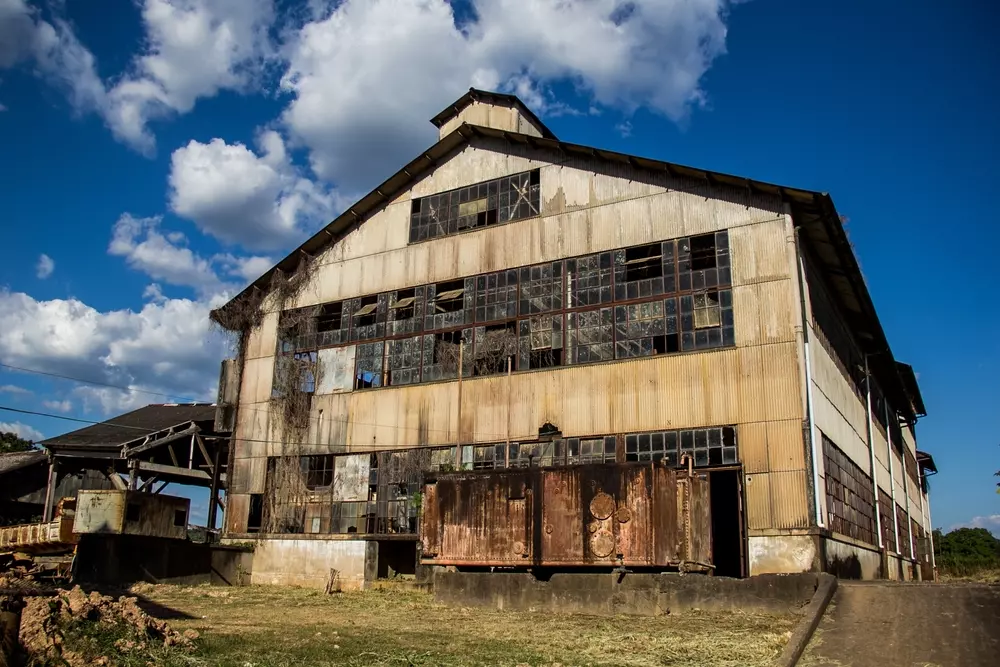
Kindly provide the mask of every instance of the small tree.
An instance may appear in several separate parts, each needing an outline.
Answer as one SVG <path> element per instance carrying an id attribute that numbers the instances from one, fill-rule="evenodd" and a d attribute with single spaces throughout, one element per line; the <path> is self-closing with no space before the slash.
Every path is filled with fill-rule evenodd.
<path id="1" fill-rule="evenodd" d="M 15 452 L 27 451 L 31 450 L 35 447 L 32 442 L 19 436 L 15 433 L 11 432 L 0 432 L 0 454 Z"/>

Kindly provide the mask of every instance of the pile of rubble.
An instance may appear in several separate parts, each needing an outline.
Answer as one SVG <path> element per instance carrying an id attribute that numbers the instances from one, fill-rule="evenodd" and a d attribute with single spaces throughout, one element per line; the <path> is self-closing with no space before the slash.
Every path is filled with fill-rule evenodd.
<path id="1" fill-rule="evenodd" d="M 25 599 L 26 604 L 21 614 L 20 641 L 33 663 L 61 662 L 71 667 L 90 665 L 115 665 L 114 656 L 93 654 L 67 641 L 67 632 L 83 623 L 94 623 L 115 629 L 121 637 L 114 642 L 114 649 L 119 653 L 143 652 L 158 647 L 175 647 L 181 650 L 193 650 L 192 640 L 199 638 L 195 630 L 186 630 L 183 634 L 173 630 L 164 622 L 149 616 L 137 605 L 136 598 L 123 596 L 117 599 L 94 592 L 88 595 L 77 586 L 70 590 L 57 590 L 52 597 L 33 596 Z"/>

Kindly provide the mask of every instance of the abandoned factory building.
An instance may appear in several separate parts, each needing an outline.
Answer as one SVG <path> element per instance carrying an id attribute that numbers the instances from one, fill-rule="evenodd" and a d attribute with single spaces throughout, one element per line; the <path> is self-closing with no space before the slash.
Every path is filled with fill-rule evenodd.
<path id="1" fill-rule="evenodd" d="M 343 587 L 358 587 L 388 572 L 412 572 L 415 564 L 513 568 L 630 568 L 698 570 L 733 576 L 825 570 L 856 578 L 931 576 L 930 511 L 924 477 L 934 462 L 916 448 L 915 423 L 925 412 L 912 368 L 894 360 L 840 217 L 828 195 L 562 142 L 517 97 L 472 90 L 434 118 L 440 139 L 216 312 L 213 319 L 239 335 L 239 355 L 223 364 L 219 404 L 236 429 L 230 455 L 224 539 L 257 542 L 252 581 L 324 586 L 334 570 Z"/>

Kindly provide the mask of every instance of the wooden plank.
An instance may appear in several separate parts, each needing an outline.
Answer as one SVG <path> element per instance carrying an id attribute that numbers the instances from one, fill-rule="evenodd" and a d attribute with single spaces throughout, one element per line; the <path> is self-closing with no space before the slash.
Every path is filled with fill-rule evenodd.
<path id="1" fill-rule="evenodd" d="M 198 426 L 192 423 L 186 428 L 182 430 L 158 439 L 149 441 L 131 448 L 124 449 L 123 458 L 130 458 L 136 455 L 163 445 L 183 438 L 193 434 L 197 434 L 200 430 Z"/>
<path id="2" fill-rule="evenodd" d="M 208 472 L 203 471 L 141 461 L 139 464 L 139 470 L 144 472 L 155 473 L 161 476 L 170 477 L 177 477 L 199 482 L 211 482 L 211 476 Z"/>

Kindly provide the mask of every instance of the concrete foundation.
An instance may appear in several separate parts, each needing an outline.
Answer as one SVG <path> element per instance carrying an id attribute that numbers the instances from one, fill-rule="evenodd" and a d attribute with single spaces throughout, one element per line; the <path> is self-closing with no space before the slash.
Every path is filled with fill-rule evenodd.
<path id="1" fill-rule="evenodd" d="M 766 574 L 790 574 L 814 571 L 818 560 L 816 535 L 775 535 L 773 536 L 753 536 L 748 538 L 750 572 L 751 576 Z"/>
<path id="2" fill-rule="evenodd" d="M 566 573 L 554 574 L 547 580 L 541 580 L 528 573 L 473 573 L 436 570 L 433 578 L 436 601 L 457 606 L 479 606 L 500 609 L 607 615 L 628 614 L 649 616 L 688 611 L 696 609 L 729 611 L 749 608 L 780 613 L 799 610 L 809 602 L 818 584 L 819 576 L 814 574 L 786 575 L 766 575 L 744 579 L 734 579 L 693 574 L 600 574 Z"/>
<path id="3" fill-rule="evenodd" d="M 369 542 L 360 540 L 284 539 L 268 538 L 256 543 L 252 576 L 252 584 L 291 585 L 324 589 L 331 580 L 331 571 L 336 569 L 336 580 L 333 585 L 341 590 L 360 590 L 365 586 L 366 558 Z"/>
<path id="4" fill-rule="evenodd" d="M 881 551 L 832 538 L 823 538 L 822 545 L 824 556 L 824 571 L 834 575 L 841 579 L 880 579 L 889 576 L 883 570 L 883 560 Z"/>
<path id="5" fill-rule="evenodd" d="M 85 534 L 81 536 L 75 563 L 76 579 L 82 582 L 98 584 L 127 584 L 142 582 L 193 585 L 208 583 L 222 585 L 242 585 L 250 583 L 249 574 L 253 568 L 254 553 L 250 550 L 232 546 L 212 545 L 168 538 L 128 535 Z"/>

